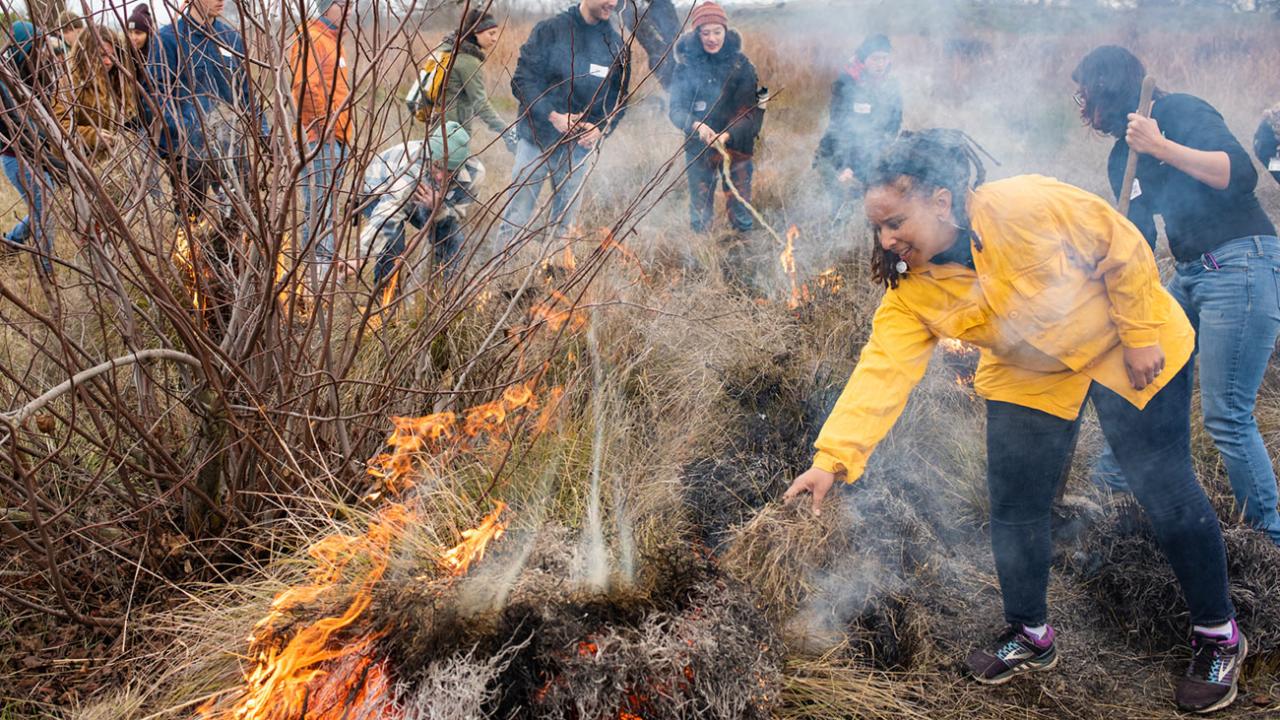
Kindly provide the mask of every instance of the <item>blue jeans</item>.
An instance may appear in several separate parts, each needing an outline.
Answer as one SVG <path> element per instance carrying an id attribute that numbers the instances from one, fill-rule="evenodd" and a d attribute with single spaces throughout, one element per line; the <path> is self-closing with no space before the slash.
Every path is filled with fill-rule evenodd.
<path id="1" fill-rule="evenodd" d="M 5 174 L 11 184 L 20 194 L 27 205 L 28 213 L 4 238 L 11 243 L 26 245 L 34 233 L 36 240 L 35 244 L 41 253 L 38 262 L 45 272 L 52 271 L 53 237 L 48 228 L 44 202 L 44 191 L 52 186 L 52 178 L 46 173 L 41 172 L 38 177 L 26 161 L 10 155 L 0 155 Z"/>
<path id="2" fill-rule="evenodd" d="M 550 227 L 554 237 L 564 237 L 572 224 L 581 200 L 582 186 L 593 165 L 592 150 L 583 148 L 572 142 L 561 142 L 549 151 L 544 151 L 536 144 L 521 137 L 517 145 L 513 168 L 512 196 L 503 214 L 503 220 L 498 235 L 499 245 L 497 252 L 506 251 L 518 242 L 524 233 L 536 234 L 544 227 Z M 537 208 L 537 203 L 543 184 L 549 177 L 551 184 L 551 214 L 547 225 L 529 226 Z"/>
<path id="3" fill-rule="evenodd" d="M 303 171 L 302 180 L 304 219 L 301 235 L 302 247 L 309 249 L 312 233 L 316 233 L 316 244 L 313 251 L 316 261 L 321 265 L 321 276 L 334 256 L 334 215 L 340 210 L 336 191 L 344 173 L 347 150 L 344 144 L 335 140 L 322 144 L 314 157 Z M 307 145 L 309 152 L 316 151 L 317 143 L 312 142 Z"/>
<path id="4" fill-rule="evenodd" d="M 391 222 L 379 229 L 379 242 L 382 248 L 374 265 L 374 280 L 375 286 L 381 283 L 394 269 L 398 260 L 406 249 L 406 223 L 417 229 L 422 229 L 430 218 L 431 209 L 422 205 L 415 204 L 405 222 Z M 465 237 L 458 219 L 452 216 L 436 219 L 431 229 L 430 240 L 433 246 L 435 264 L 443 269 L 445 277 L 451 277 L 456 270 L 457 259 L 461 252 Z M 373 206 L 369 206 L 364 212 L 366 219 L 372 215 Z"/>
<path id="5" fill-rule="evenodd" d="M 1196 329 L 1202 413 L 1205 427 L 1221 454 L 1236 499 L 1250 525 L 1267 533 L 1274 543 L 1280 546 L 1280 515 L 1277 511 L 1277 480 L 1254 416 L 1256 397 L 1280 331 L 1280 241 L 1274 237 L 1260 236 L 1234 239 L 1202 258 L 1177 264 L 1177 273 L 1168 286 Z M 1094 478 L 1119 490 L 1127 489 L 1113 454 L 1108 447 L 1095 465 Z"/>
<path id="6" fill-rule="evenodd" d="M 1190 450 L 1190 403 L 1192 370 L 1189 362 L 1141 411 L 1110 389 L 1095 383 L 1089 393 L 1104 433 L 1151 523 L 1158 543 L 1170 564 L 1186 598 L 1193 624 L 1219 624 L 1235 616 L 1229 596 L 1225 549 L 1217 517 L 1192 469 Z M 987 401 L 988 485 L 991 503 L 991 538 L 1007 623 L 1037 625 L 1047 621 L 1046 595 L 1052 552 L 1052 506 L 1063 471 L 1071 459 L 1077 423 L 1014 404 Z"/>

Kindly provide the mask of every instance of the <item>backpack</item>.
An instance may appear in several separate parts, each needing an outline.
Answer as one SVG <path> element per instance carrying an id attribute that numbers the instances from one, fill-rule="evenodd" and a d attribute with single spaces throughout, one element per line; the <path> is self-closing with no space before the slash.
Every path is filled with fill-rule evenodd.
<path id="1" fill-rule="evenodd" d="M 412 85 L 404 99 L 409 110 L 420 121 L 426 121 L 432 109 L 442 98 L 448 69 L 451 63 L 451 51 L 442 51 L 428 58 L 422 67 L 417 81 Z"/>

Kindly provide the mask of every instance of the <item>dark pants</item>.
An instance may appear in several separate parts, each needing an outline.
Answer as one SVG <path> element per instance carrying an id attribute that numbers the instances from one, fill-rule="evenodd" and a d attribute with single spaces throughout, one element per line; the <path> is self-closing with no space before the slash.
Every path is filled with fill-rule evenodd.
<path id="1" fill-rule="evenodd" d="M 712 227 L 716 191 L 718 187 L 724 189 L 729 220 L 735 230 L 744 231 L 752 229 L 754 225 L 753 217 L 747 207 L 737 200 L 729 190 L 724 177 L 722 155 L 713 148 L 707 148 L 700 154 L 686 149 L 687 172 L 689 186 L 691 227 L 696 232 L 706 232 Z M 729 179 L 745 201 L 751 202 L 751 184 L 753 172 L 752 156 L 730 150 L 730 162 Z"/>
<path id="2" fill-rule="evenodd" d="M 1147 513 L 1161 549 L 1171 565 L 1185 595 L 1193 624 L 1220 624 L 1235 616 L 1228 589 L 1225 551 L 1218 520 L 1192 470 L 1190 451 L 1190 424 L 1191 367 L 1189 362 L 1141 412 L 1113 391 L 1095 383 L 1089 391 L 1103 431 L 1137 499 Z M 1003 402 L 987 401 L 988 469 L 993 551 L 1003 597 L 1006 622 L 1040 626 L 1047 620 L 1046 595 L 1051 558 L 1051 511 L 1058 483 L 1070 458 L 1076 424 L 1033 409 Z"/>
<path id="3" fill-rule="evenodd" d="M 435 264 L 443 270 L 445 277 L 450 277 L 454 273 L 457 258 L 462 248 L 465 238 L 460 225 L 456 218 L 449 216 L 436 220 L 430 230 L 430 240 L 433 246 Z M 393 271 L 406 248 L 406 230 L 403 224 L 396 228 L 387 228 L 393 236 L 387 241 L 375 264 L 374 271 L 374 282 L 376 286 Z M 407 224 L 421 230 L 432 215 L 430 209 L 424 206 L 417 206 L 407 219 Z"/>

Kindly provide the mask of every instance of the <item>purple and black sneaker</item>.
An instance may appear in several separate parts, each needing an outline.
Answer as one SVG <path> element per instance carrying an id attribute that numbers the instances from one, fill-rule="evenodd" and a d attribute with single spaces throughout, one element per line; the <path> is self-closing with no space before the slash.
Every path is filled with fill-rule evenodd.
<path id="1" fill-rule="evenodd" d="M 1237 695 L 1239 672 L 1247 655 L 1248 641 L 1232 619 L 1230 638 L 1193 632 L 1191 640 L 1192 660 L 1184 675 L 1179 681 L 1175 691 L 1175 699 L 1179 709 L 1199 713 L 1209 713 L 1226 707 L 1234 701 Z"/>
<path id="2" fill-rule="evenodd" d="M 1010 627 L 989 646 L 973 650 L 968 657 L 967 665 L 974 679 L 981 683 L 994 685 L 1003 684 L 1017 675 L 1054 668 L 1058 661 L 1054 639 L 1055 635 L 1053 628 L 1048 626 L 1043 638 L 1038 639 L 1025 630 L 1025 626 L 1017 625 Z"/>

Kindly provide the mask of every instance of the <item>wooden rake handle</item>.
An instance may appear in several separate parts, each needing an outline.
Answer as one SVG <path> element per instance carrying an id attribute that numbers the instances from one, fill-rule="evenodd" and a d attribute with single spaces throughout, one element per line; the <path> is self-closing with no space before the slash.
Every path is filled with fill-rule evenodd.
<path id="1" fill-rule="evenodd" d="M 1127 215 L 1130 205 L 1133 188 L 1136 177 L 1138 155 L 1130 147 L 1128 155 L 1120 193 L 1118 200 L 1118 209 L 1121 214 Z M 1149 118 L 1151 114 L 1155 81 L 1153 77 L 1146 75 L 1143 80 L 1137 114 Z"/>

